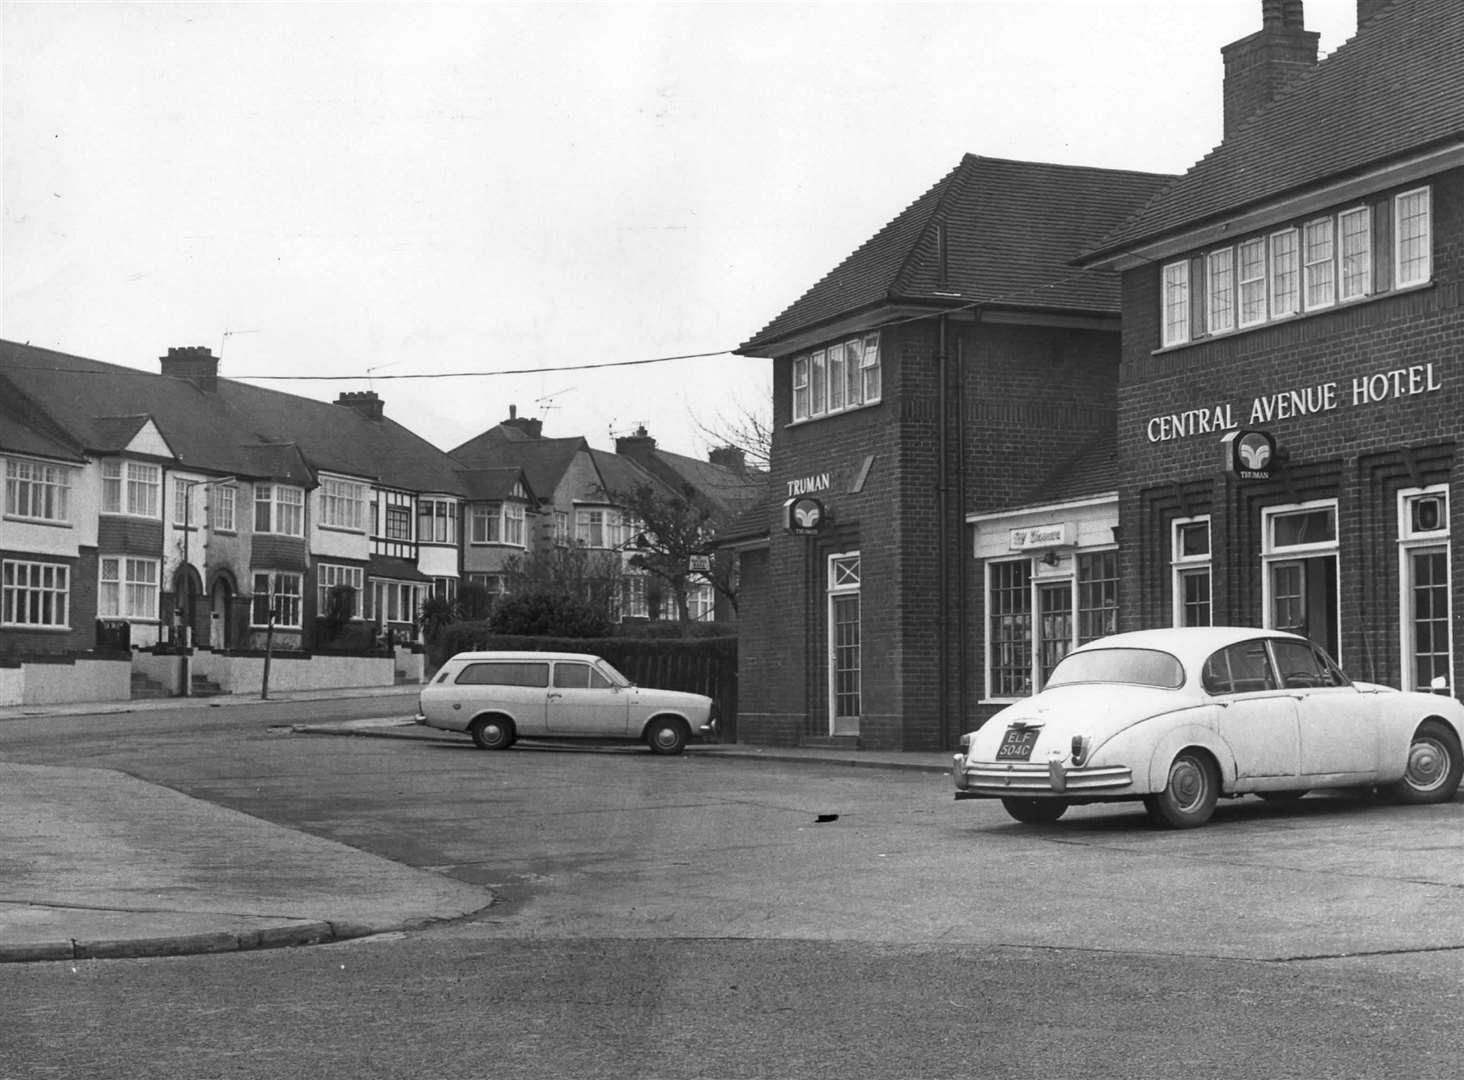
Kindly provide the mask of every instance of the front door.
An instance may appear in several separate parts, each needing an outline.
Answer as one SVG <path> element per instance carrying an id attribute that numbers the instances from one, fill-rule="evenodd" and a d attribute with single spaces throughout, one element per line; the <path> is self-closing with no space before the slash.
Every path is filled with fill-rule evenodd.
<path id="1" fill-rule="evenodd" d="M 858 552 L 831 556 L 829 563 L 829 677 L 830 735 L 859 735 L 862 707 L 861 603 L 860 598 L 861 566 Z"/>
<path id="2" fill-rule="evenodd" d="M 1047 680 L 1055 666 L 1071 649 L 1073 636 L 1072 587 L 1068 581 L 1039 584 L 1038 589 L 1039 613 L 1039 648 L 1041 685 L 1045 686 Z"/>

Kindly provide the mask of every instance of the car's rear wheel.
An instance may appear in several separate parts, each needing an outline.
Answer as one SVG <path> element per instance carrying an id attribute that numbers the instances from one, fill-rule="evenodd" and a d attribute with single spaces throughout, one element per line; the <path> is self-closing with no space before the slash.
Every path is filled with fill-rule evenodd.
<path id="1" fill-rule="evenodd" d="M 1408 750 L 1407 767 L 1403 778 L 1385 789 L 1386 794 L 1399 802 L 1411 804 L 1425 804 L 1445 802 L 1454 798 L 1464 774 L 1464 756 L 1458 739 L 1449 727 L 1437 720 L 1429 720 L 1421 724 L 1414 734 Z"/>
<path id="2" fill-rule="evenodd" d="M 646 740 L 653 753 L 664 755 L 676 755 L 682 753 L 688 741 L 688 733 L 685 723 L 678 718 L 659 718 L 652 721 L 646 732 Z"/>
<path id="3" fill-rule="evenodd" d="M 1150 819 L 1156 825 L 1177 829 L 1192 828 L 1205 824 L 1212 816 L 1219 794 L 1218 771 L 1209 756 L 1202 751 L 1188 749 L 1179 753 L 1171 763 L 1165 788 L 1156 794 L 1145 797 L 1144 803 Z"/>
<path id="4" fill-rule="evenodd" d="M 1070 805 L 1065 799 L 1055 798 L 1035 798 L 1005 797 L 1000 800 L 1004 808 L 1009 815 L 1018 822 L 1033 824 L 1053 823 L 1062 817 Z"/>
<path id="5" fill-rule="evenodd" d="M 493 716 L 475 718 L 470 726 L 469 731 L 475 743 L 482 750 L 503 750 L 509 748 L 515 740 L 515 730 L 512 722 L 505 717 Z"/>

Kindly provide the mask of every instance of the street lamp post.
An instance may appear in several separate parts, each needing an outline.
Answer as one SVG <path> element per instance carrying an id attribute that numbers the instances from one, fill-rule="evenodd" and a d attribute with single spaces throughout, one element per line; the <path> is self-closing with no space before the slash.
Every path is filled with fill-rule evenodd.
<path id="1" fill-rule="evenodd" d="M 237 478 L 233 476 L 204 480 L 178 479 L 186 486 L 184 499 L 182 563 L 179 576 L 184 592 L 183 603 L 180 610 L 183 617 L 180 656 L 181 683 L 179 696 L 191 696 L 191 669 L 193 600 L 189 575 L 190 563 L 191 501 L 194 488 L 237 484 Z M 205 546 L 205 573 L 207 568 Z"/>

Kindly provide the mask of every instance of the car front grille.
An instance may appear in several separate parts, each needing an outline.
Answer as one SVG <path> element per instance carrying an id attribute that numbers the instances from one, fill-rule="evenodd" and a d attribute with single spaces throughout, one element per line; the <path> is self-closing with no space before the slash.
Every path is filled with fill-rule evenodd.
<path id="1" fill-rule="evenodd" d="M 1010 762 L 979 762 L 968 764 L 965 773 L 965 790 L 999 794 L 1030 792 L 1075 794 L 1107 791 L 1129 787 L 1132 783 L 1132 771 L 1125 766 L 1086 767 L 1082 768 L 1064 767 L 1058 763 L 1046 764 Z"/>

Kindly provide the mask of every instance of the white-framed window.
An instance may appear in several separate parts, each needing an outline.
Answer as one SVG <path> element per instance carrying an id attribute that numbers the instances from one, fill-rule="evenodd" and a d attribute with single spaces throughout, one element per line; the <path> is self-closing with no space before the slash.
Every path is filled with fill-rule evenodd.
<path id="1" fill-rule="evenodd" d="M 993 698 L 1011 698 L 1027 696 L 1032 690 L 1032 559 L 1024 558 L 1015 560 L 991 561 L 987 563 L 988 631 L 988 695 Z"/>
<path id="2" fill-rule="evenodd" d="M 418 517 L 417 538 L 419 543 L 452 544 L 456 543 L 456 506 L 453 500 L 443 498 L 423 497 L 418 500 Z"/>
<path id="3" fill-rule="evenodd" d="M 622 546 L 625 541 L 625 521 L 621 511 L 605 508 L 583 508 L 576 509 L 576 542 L 579 546 L 602 549 L 613 549 Z"/>
<path id="4" fill-rule="evenodd" d="M 210 487 L 209 502 L 209 512 L 211 527 L 214 531 L 233 532 L 236 528 L 236 486 L 229 484 Z"/>
<path id="5" fill-rule="evenodd" d="M 795 358 L 792 365 L 792 417 L 794 421 L 807 420 L 879 402 L 882 390 L 882 377 L 878 333 L 870 333 L 840 341 Z"/>
<path id="6" fill-rule="evenodd" d="M 368 603 L 365 615 L 368 620 L 383 626 L 389 623 L 413 623 L 421 604 L 422 586 L 414 583 L 375 579 L 371 579 L 368 597 Z"/>
<path id="7" fill-rule="evenodd" d="M 1338 500 L 1324 499 L 1283 506 L 1261 508 L 1264 624 L 1265 628 L 1296 632 L 1310 638 L 1338 659 L 1340 639 L 1340 589 L 1338 551 Z"/>
<path id="8" fill-rule="evenodd" d="M 269 626 L 271 607 L 274 611 L 274 626 L 283 629 L 299 629 L 302 625 L 303 577 L 300 573 L 270 570 L 253 572 L 253 596 L 251 606 L 251 626 L 263 628 Z"/>
<path id="9" fill-rule="evenodd" d="M 1118 549 L 1079 552 L 1076 556 L 1077 580 L 1077 645 L 1117 633 L 1118 607 Z"/>
<path id="10" fill-rule="evenodd" d="M 556 510 L 553 514 L 553 539 L 555 546 L 561 547 L 568 546 L 570 541 L 569 513 Z"/>
<path id="11" fill-rule="evenodd" d="M 254 532 L 300 537 L 304 537 L 304 507 L 305 497 L 303 488 L 277 484 L 257 483 L 255 488 Z"/>
<path id="12" fill-rule="evenodd" d="M 1299 232 L 1294 228 L 1288 228 L 1272 234 L 1270 238 L 1270 306 L 1272 319 L 1298 314 L 1300 307 Z"/>
<path id="13" fill-rule="evenodd" d="M 69 624 L 70 567 L 63 564 L 15 560 L 4 560 L 0 565 L 0 625 L 48 629 L 67 629 Z"/>
<path id="14" fill-rule="evenodd" d="M 176 527 L 195 527 L 201 524 L 200 516 L 194 511 L 193 491 L 202 481 L 174 477 L 172 521 Z"/>
<path id="15" fill-rule="evenodd" d="M 1266 321 L 1268 312 L 1267 301 L 1266 242 L 1264 238 L 1255 238 L 1237 246 L 1237 273 L 1239 284 L 1239 326 L 1246 327 L 1257 325 Z"/>
<path id="16" fill-rule="evenodd" d="M 12 458 L 6 460 L 6 473 L 4 515 L 8 517 L 62 524 L 70 523 L 70 496 L 73 469 L 63 466 Z"/>
<path id="17" fill-rule="evenodd" d="M 1211 334 L 1225 333 L 1235 328 L 1235 290 L 1234 249 L 1227 247 L 1210 252 L 1207 257 L 1206 288 L 1207 327 Z"/>
<path id="18" fill-rule="evenodd" d="M 353 589 L 356 597 L 363 597 L 364 572 L 363 567 L 339 564 L 323 564 L 317 564 L 317 613 L 322 616 L 329 614 L 331 607 L 331 593 L 333 589 L 343 586 Z M 348 617 L 354 618 L 358 616 L 362 600 L 354 599 Z"/>
<path id="19" fill-rule="evenodd" d="M 413 540 L 412 529 L 412 519 L 410 509 L 407 505 L 391 504 L 386 507 L 384 523 L 384 534 L 386 539 L 398 541 L 409 541 Z"/>
<path id="20" fill-rule="evenodd" d="M 1190 339 L 1191 324 L 1189 286 L 1189 261 L 1185 260 L 1165 265 L 1162 272 L 1163 291 L 1162 346 L 1169 347 L 1187 343 Z"/>
<path id="21" fill-rule="evenodd" d="M 525 546 L 525 504 L 514 502 L 472 505 L 469 518 L 469 543 L 479 545 L 502 544 L 521 548 Z"/>
<path id="22" fill-rule="evenodd" d="M 1212 625 L 1212 573 L 1211 524 L 1209 515 L 1177 519 L 1172 523 L 1171 542 L 1171 557 L 1173 592 L 1173 625 L 1179 627 Z"/>
<path id="23" fill-rule="evenodd" d="M 809 356 L 800 356 L 794 360 L 793 366 L 792 407 L 792 416 L 795 421 L 808 419 L 810 414 L 809 367 Z"/>
<path id="24" fill-rule="evenodd" d="M 142 620 L 157 620 L 159 607 L 159 564 L 157 560 L 124 556 L 102 556 L 99 561 L 98 616 Z"/>
<path id="25" fill-rule="evenodd" d="M 1431 188 L 1424 187 L 1399 194 L 1394 201 L 1394 254 L 1395 280 L 1398 288 L 1426 283 L 1431 277 L 1432 228 L 1431 223 Z"/>
<path id="26" fill-rule="evenodd" d="M 1455 683 L 1452 667 L 1453 645 L 1452 639 L 1451 534 L 1448 485 L 1437 485 L 1398 492 L 1398 517 L 1402 670 L 1404 689 L 1452 694 Z"/>
<path id="27" fill-rule="evenodd" d="M 649 614 L 646 575 L 638 573 L 626 573 L 622 579 L 622 595 L 621 611 L 624 618 L 647 618 Z"/>
<path id="28" fill-rule="evenodd" d="M 711 583 L 703 580 L 692 580 L 687 583 L 687 599 L 689 615 L 692 621 L 708 622 L 715 620 L 715 590 Z"/>
<path id="29" fill-rule="evenodd" d="M 1339 298 L 1344 301 L 1363 298 L 1372 292 L 1372 223 L 1370 209 L 1365 206 L 1341 213 L 1338 217 L 1340 270 L 1339 277 Z"/>
<path id="30" fill-rule="evenodd" d="M 1334 220 L 1331 216 L 1307 222 L 1303 230 L 1303 285 L 1305 308 L 1309 311 L 1330 307 L 1335 303 L 1336 267 L 1335 263 Z"/>
<path id="31" fill-rule="evenodd" d="M 156 465 L 114 459 L 102 462 L 102 512 L 157 519 L 161 517 L 160 497 L 162 477 L 161 468 Z"/>
<path id="32" fill-rule="evenodd" d="M 366 492 L 365 485 L 358 482 L 329 478 L 322 478 L 318 494 L 320 510 L 320 523 L 322 527 L 354 531 L 364 531 Z"/>

